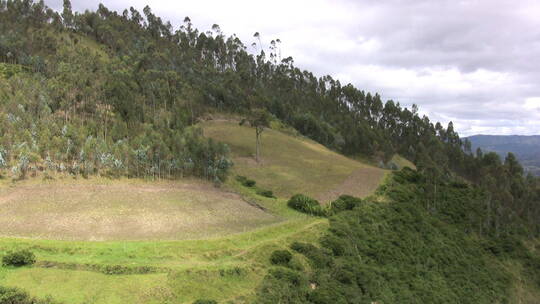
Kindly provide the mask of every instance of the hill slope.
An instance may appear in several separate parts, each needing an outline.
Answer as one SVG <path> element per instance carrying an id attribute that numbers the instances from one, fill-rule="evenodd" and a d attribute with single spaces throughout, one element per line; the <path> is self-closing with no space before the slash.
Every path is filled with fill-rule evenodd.
<path id="1" fill-rule="evenodd" d="M 474 150 L 480 148 L 485 151 L 495 152 L 503 158 L 510 152 L 514 153 L 518 159 L 523 165 L 526 170 L 540 177 L 540 135 L 532 136 L 508 135 L 510 136 L 496 135 L 475 135 L 468 137 Z"/>
<path id="2" fill-rule="evenodd" d="M 255 154 L 255 130 L 232 121 L 207 121 L 202 124 L 205 136 L 227 143 L 231 149 L 235 173 L 254 179 L 261 187 L 274 191 L 279 197 L 288 198 L 297 193 L 303 193 L 314 197 L 323 202 L 328 202 L 335 199 L 340 195 L 347 194 L 359 197 L 366 197 L 376 189 L 388 171 L 361 163 L 330 150 L 322 145 L 311 140 L 301 137 L 296 137 L 271 129 L 264 131 L 262 137 L 262 158 L 260 163 L 255 162 L 253 155 Z"/>

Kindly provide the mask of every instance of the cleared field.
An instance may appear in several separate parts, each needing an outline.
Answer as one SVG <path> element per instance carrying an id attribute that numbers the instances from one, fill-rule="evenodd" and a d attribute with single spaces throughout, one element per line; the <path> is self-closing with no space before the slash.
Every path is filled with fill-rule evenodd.
<path id="1" fill-rule="evenodd" d="M 246 203 L 240 195 L 215 188 L 213 185 L 199 181 L 163 182 L 150 182 L 123 180 L 95 180 L 39 182 L 31 181 L 24 183 L 0 187 L 0 235 L 4 236 L 70 240 L 176 240 L 212 237 L 246 231 L 261 226 L 278 222 L 280 218 Z"/>
<path id="2" fill-rule="evenodd" d="M 262 135 L 262 158 L 260 163 L 256 163 L 253 156 L 255 152 L 255 130 L 246 126 L 239 126 L 237 122 L 225 121 L 207 121 L 202 124 L 204 135 L 228 144 L 232 151 L 236 174 L 244 175 L 257 181 L 258 185 L 273 191 L 280 197 L 287 198 L 297 193 L 307 194 L 325 202 L 332 200 L 343 194 L 365 197 L 373 192 L 382 180 L 386 171 L 372 166 L 367 165 L 334 152 L 311 140 L 299 137 L 295 137 L 270 129 L 265 130 Z"/>

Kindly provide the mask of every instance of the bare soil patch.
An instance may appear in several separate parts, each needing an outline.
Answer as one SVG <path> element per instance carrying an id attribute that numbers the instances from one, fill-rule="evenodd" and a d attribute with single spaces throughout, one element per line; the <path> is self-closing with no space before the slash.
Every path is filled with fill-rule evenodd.
<path id="1" fill-rule="evenodd" d="M 237 194 L 218 189 L 207 183 L 196 181 L 168 182 L 152 182 L 108 181 L 104 183 L 83 181 L 64 182 L 57 181 L 44 183 L 24 183 L 13 186 L 0 187 L 0 236 L 41 238 L 65 240 L 173 240 L 205 238 L 246 231 L 260 226 L 278 222 L 279 218 L 247 203 Z"/>

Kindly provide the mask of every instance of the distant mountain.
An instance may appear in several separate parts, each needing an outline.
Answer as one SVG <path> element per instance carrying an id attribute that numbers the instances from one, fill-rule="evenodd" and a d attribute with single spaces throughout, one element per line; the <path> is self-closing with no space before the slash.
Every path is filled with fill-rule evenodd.
<path id="1" fill-rule="evenodd" d="M 513 135 L 506 136 L 498 135 L 476 135 L 468 137 L 471 142 L 473 150 L 474 151 L 479 147 L 484 151 L 490 151 L 498 153 L 503 159 L 508 152 L 513 152 L 520 161 L 526 170 L 540 177 L 540 135 L 529 136 Z"/>

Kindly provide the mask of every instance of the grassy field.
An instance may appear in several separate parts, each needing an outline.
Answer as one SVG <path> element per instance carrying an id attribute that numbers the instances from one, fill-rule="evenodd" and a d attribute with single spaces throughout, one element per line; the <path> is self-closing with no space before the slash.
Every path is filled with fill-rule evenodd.
<path id="1" fill-rule="evenodd" d="M 269 254 L 275 249 L 282 248 L 294 240 L 315 241 L 327 227 L 327 220 L 308 217 L 300 218 L 239 234 L 204 240 L 168 241 L 128 241 L 94 242 L 39 240 L 8 238 L 0 239 L 0 252 L 19 249 L 31 249 L 37 256 L 38 264 L 31 268 L 0 268 L 0 285 L 21 287 L 40 297 L 50 296 L 68 303 L 190 303 L 199 298 L 209 298 L 219 300 L 230 300 L 236 303 L 248 303 L 266 272 Z M 107 273 L 116 266 L 123 267 L 112 274 Z"/>
<path id="2" fill-rule="evenodd" d="M 301 137 L 295 137 L 270 129 L 265 130 L 262 135 L 262 157 L 260 163 L 255 162 L 254 158 L 255 150 L 255 130 L 246 126 L 239 126 L 237 122 L 218 120 L 202 122 L 205 136 L 227 143 L 230 147 L 234 157 L 234 171 L 239 175 L 243 175 L 255 180 L 261 187 L 274 191 L 279 197 L 288 198 L 297 193 L 307 194 L 325 202 L 335 199 L 341 194 L 348 194 L 361 197 L 365 197 L 373 192 L 382 180 L 386 171 L 372 166 L 367 165 L 339 154 L 311 140 Z"/>

